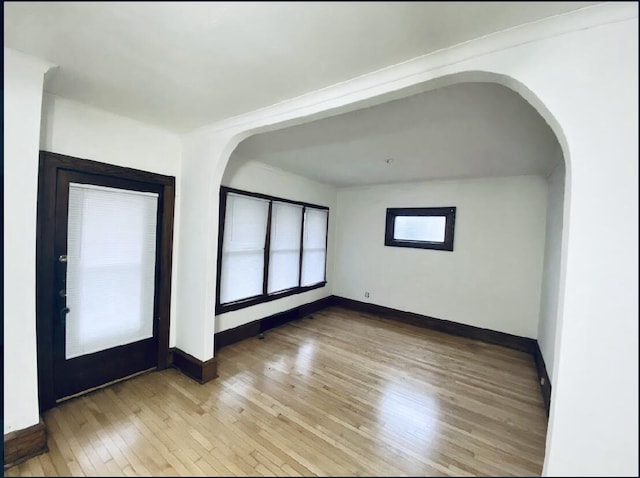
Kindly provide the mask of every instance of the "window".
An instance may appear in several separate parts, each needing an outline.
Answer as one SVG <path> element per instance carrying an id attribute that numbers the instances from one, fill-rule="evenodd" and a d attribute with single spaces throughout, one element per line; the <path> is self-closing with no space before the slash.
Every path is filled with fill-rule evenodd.
<path id="1" fill-rule="evenodd" d="M 242 308 L 320 287 L 326 284 L 326 271 L 328 208 L 320 206 L 222 187 L 220 194 L 220 221 L 218 255 L 218 280 L 216 300 L 216 313 L 218 314 Z"/>
<path id="2" fill-rule="evenodd" d="M 262 294 L 263 283 L 264 252 L 266 236 L 265 232 L 268 220 L 269 202 L 265 200 L 232 194 L 227 196 L 225 232 L 223 237 L 221 266 L 222 272 L 220 283 L 220 302 L 226 303 Z"/>
<path id="3" fill-rule="evenodd" d="M 300 263 L 301 239 L 303 216 L 303 207 L 298 205 L 275 202 L 272 205 L 270 250 L 267 293 L 272 293 L 290 289 L 300 285 Z"/>
<path id="4" fill-rule="evenodd" d="M 324 280 L 325 273 L 326 251 L 326 239 L 328 215 L 328 210 L 312 209 L 306 209 L 305 214 L 303 241 L 304 246 L 302 260 L 302 274 L 301 285 L 308 286 Z"/>
<path id="5" fill-rule="evenodd" d="M 431 249 L 453 251 L 453 243 L 456 207 L 442 207 L 440 208 L 388 208 L 386 216 L 385 245 L 389 246 Z"/>

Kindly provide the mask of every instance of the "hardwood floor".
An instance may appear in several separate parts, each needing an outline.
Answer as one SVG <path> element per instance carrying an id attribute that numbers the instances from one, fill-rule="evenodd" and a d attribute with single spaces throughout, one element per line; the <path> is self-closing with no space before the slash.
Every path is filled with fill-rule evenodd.
<path id="1" fill-rule="evenodd" d="M 397 475 L 535 475 L 541 473 L 546 433 L 546 418 L 532 357 L 524 353 L 342 309 L 331 308 L 267 332 L 264 340 L 251 339 L 223 348 L 218 354 L 220 378 L 201 386 L 174 369 L 149 373 L 67 402 L 45 413 L 50 451 L 6 471 L 6 476 L 205 475 L 275 475 L 279 476 L 336 475 L 392 476 Z"/>

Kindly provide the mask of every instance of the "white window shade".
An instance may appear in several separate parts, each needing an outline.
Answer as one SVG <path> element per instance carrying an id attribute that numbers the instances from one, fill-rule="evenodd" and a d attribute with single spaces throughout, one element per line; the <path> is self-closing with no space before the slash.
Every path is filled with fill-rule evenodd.
<path id="1" fill-rule="evenodd" d="M 395 218 L 394 233 L 393 238 L 397 240 L 419 241 L 438 242 L 444 242 L 445 236 L 446 216 L 398 216 Z"/>
<path id="2" fill-rule="evenodd" d="M 310 286 L 325 281 L 326 246 L 328 211 L 322 209 L 306 208 L 304 222 L 302 271 L 301 286 Z"/>
<path id="3" fill-rule="evenodd" d="M 226 205 L 224 233 L 222 251 L 220 288 L 220 303 L 223 304 L 255 296 L 262 294 L 264 269 L 264 250 L 265 246 L 269 201 L 261 199 L 233 194 L 228 194 Z"/>
<path id="4" fill-rule="evenodd" d="M 66 303 L 70 311 L 66 319 L 65 344 L 65 355 L 68 359 L 148 338 L 153 336 L 153 325 L 158 194 L 72 183 L 69 188 L 67 251 Z"/>
<path id="5" fill-rule="evenodd" d="M 303 207 L 285 203 L 273 202 L 272 207 L 268 282 L 268 294 L 299 286 L 300 241 L 301 235 Z"/>

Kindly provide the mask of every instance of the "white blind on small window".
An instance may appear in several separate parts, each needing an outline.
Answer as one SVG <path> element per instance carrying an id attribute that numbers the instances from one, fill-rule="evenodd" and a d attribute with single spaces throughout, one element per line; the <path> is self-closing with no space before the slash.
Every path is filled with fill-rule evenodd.
<path id="1" fill-rule="evenodd" d="M 272 207 L 269 266 L 268 285 L 268 294 L 299 286 L 300 237 L 301 239 L 302 217 L 303 207 L 285 203 L 273 202 Z"/>
<path id="2" fill-rule="evenodd" d="M 394 231 L 394 239 L 398 240 L 417 241 L 440 242 L 444 242 L 445 236 L 446 216 L 398 216 L 395 218 Z"/>
<path id="3" fill-rule="evenodd" d="M 66 318 L 65 341 L 65 357 L 68 359 L 148 338 L 153 336 L 157 209 L 158 194 L 72 183 L 69 187 L 67 250 L 66 304 L 70 311 Z"/>
<path id="4" fill-rule="evenodd" d="M 220 293 L 220 303 L 224 304 L 262 294 L 264 267 L 264 253 L 269 201 L 230 193 L 227 196 L 221 266 Z"/>
<path id="5" fill-rule="evenodd" d="M 326 244 L 328 211 L 323 209 L 306 208 L 304 222 L 302 271 L 301 286 L 307 286 L 316 284 L 325 280 Z"/>

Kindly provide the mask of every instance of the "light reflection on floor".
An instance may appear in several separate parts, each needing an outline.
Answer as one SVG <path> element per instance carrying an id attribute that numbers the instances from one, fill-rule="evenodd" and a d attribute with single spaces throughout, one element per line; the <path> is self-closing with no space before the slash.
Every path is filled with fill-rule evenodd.
<path id="1" fill-rule="evenodd" d="M 410 438 L 412 447 L 421 450 L 423 456 L 427 458 L 439 430 L 438 416 L 439 404 L 437 399 L 423 389 L 414 386 L 409 382 L 391 382 L 387 383 L 378 403 L 378 423 L 380 427 L 380 438 L 384 442 L 384 435 L 392 435 L 396 440 Z"/>
<path id="2" fill-rule="evenodd" d="M 295 373 L 302 376 L 309 376 L 310 371 L 313 367 L 315 351 L 315 346 L 313 342 L 307 341 L 298 349 L 295 360 Z"/>

